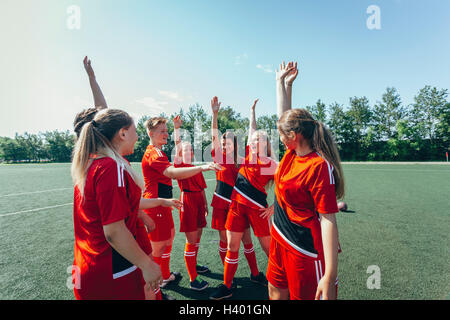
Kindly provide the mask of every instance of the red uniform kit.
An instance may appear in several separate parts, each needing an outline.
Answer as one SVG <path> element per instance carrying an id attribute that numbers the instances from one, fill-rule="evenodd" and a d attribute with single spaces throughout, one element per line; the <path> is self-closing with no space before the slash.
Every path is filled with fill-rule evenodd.
<path id="1" fill-rule="evenodd" d="M 74 199 L 74 231 L 75 235 L 74 258 L 74 293 L 76 299 L 144 299 L 144 282 L 141 271 L 112 248 L 105 238 L 103 226 L 122 220 L 141 246 L 146 246 L 139 238 L 138 221 L 137 214 L 141 197 L 141 190 L 135 183 L 126 170 L 113 159 L 107 157 L 94 160 L 88 170 L 84 190 L 84 198 L 80 193 L 79 189 L 75 186 Z"/>
<path id="2" fill-rule="evenodd" d="M 267 277 L 268 281 L 277 288 L 289 288 L 290 299 L 301 299 L 314 300 L 318 283 L 325 271 L 319 214 L 338 213 L 332 165 L 315 152 L 309 154 L 302 157 L 297 156 L 294 150 L 288 150 L 279 165 L 275 178 L 275 194 L 273 222 L 271 232 L 271 241 Z"/>
<path id="3" fill-rule="evenodd" d="M 190 178 L 177 180 L 181 193 L 180 200 L 183 204 L 182 208 L 180 208 L 180 232 L 193 232 L 200 228 L 204 228 L 207 224 L 205 214 L 206 203 L 202 193 L 202 191 L 207 187 L 202 172 Z M 180 164 L 176 164 L 175 167 L 195 167 L 191 164 L 186 164 L 182 163 Z"/>
<path id="4" fill-rule="evenodd" d="M 216 230 L 225 230 L 225 226 L 227 215 L 231 202 L 231 197 L 234 185 L 238 175 L 239 169 L 234 163 L 234 158 L 227 157 L 226 152 L 216 156 L 214 148 L 212 151 L 212 157 L 215 163 L 219 163 L 224 169 L 216 172 L 216 178 L 217 182 L 215 191 L 212 199 L 211 206 L 213 209 L 211 227 Z"/>
<path id="5" fill-rule="evenodd" d="M 172 180 L 163 175 L 163 172 L 171 165 L 165 153 L 158 148 L 150 144 L 147 148 L 142 160 L 142 167 L 145 184 L 145 191 L 143 195 L 144 198 L 172 198 Z M 149 233 L 150 240 L 155 242 L 168 240 L 171 236 L 171 231 L 174 226 L 171 207 L 159 207 L 143 210 L 155 221 L 156 229 Z"/>
<path id="6" fill-rule="evenodd" d="M 252 225 L 256 237 L 270 236 L 269 220 L 260 217 L 260 208 L 267 208 L 267 194 L 265 190 L 265 186 L 269 181 L 274 179 L 274 173 L 277 167 L 277 163 L 272 159 L 266 157 L 263 161 L 257 156 L 249 151 L 249 147 L 247 145 L 245 163 L 241 167 L 238 174 L 231 197 L 232 202 L 228 214 L 226 224 L 226 229 L 230 231 L 239 232 L 243 232 Z"/>

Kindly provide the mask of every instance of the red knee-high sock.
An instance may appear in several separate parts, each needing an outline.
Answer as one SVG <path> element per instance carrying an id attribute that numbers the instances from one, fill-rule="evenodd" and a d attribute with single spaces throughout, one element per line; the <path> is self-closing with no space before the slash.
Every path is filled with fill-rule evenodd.
<path id="1" fill-rule="evenodd" d="M 259 273 L 259 269 L 258 269 L 256 257 L 252 242 L 249 244 L 244 244 L 244 254 L 248 262 L 251 272 L 251 273 L 253 276 L 257 276 Z"/>
<path id="2" fill-rule="evenodd" d="M 235 252 L 227 251 L 225 259 L 224 268 L 224 284 L 229 288 L 231 288 L 232 282 L 238 266 L 239 251 Z"/>
<path id="3" fill-rule="evenodd" d="M 161 265 L 160 263 L 161 268 L 162 278 L 165 280 L 169 278 L 171 274 L 169 264 L 170 264 L 171 252 L 172 247 L 171 245 L 167 247 L 161 257 Z"/>
<path id="4" fill-rule="evenodd" d="M 219 244 L 219 254 L 223 264 L 225 264 L 225 259 L 227 252 L 227 243 L 225 242 L 220 241 Z"/>
<path id="5" fill-rule="evenodd" d="M 195 243 L 196 249 L 196 253 L 198 254 L 200 243 L 200 238 L 198 238 L 196 244 Z"/>
<path id="6" fill-rule="evenodd" d="M 195 280 L 197 276 L 196 266 L 197 264 L 197 257 L 196 244 L 185 243 L 187 244 L 185 246 L 184 257 L 187 269 L 190 279 L 191 282 Z"/>

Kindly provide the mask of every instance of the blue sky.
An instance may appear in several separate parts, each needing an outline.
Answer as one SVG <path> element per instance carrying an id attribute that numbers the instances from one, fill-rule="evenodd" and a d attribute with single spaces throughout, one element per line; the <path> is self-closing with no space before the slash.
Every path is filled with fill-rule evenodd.
<path id="1" fill-rule="evenodd" d="M 71 129 L 72 121 L 78 111 L 92 104 L 90 89 L 82 64 L 83 57 L 89 54 L 101 86 L 110 106 L 125 109 L 137 119 L 143 115 L 154 115 L 163 110 L 170 114 L 181 106 L 186 108 L 195 102 L 205 106 L 208 113 L 210 97 L 217 95 L 224 105 L 230 105 L 246 117 L 252 101 L 259 97 L 257 115 L 276 113 L 274 71 L 282 60 L 299 60 L 300 73 L 293 90 L 293 106 L 300 107 L 313 104 L 320 98 L 327 104 L 337 101 L 347 107 L 350 96 L 367 96 L 371 104 L 375 104 L 389 85 L 397 88 L 405 104 L 411 103 L 418 90 L 426 85 L 450 89 L 450 2 L 442 0 L 421 1 L 411 0 L 372 1 L 358 0 L 326 1 L 194 1 L 44 0 L 35 1 L 17 0 L 1 0 L 0 30 L 2 42 L 0 89 L 0 136 L 12 136 L 16 133 Z M 375 4 L 381 9 L 381 30 L 368 30 L 366 8 Z M 81 30 L 67 29 L 67 7 L 77 5 L 81 11 Z"/>

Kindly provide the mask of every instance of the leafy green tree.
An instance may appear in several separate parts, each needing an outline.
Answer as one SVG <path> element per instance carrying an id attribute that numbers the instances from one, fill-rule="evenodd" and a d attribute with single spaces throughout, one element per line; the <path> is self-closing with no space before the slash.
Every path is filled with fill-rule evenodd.
<path id="1" fill-rule="evenodd" d="M 57 162 L 70 162 L 75 139 L 73 134 L 68 131 L 61 132 L 54 130 L 56 131 L 46 132 L 42 135 L 45 137 L 47 151 L 51 160 Z"/>
<path id="2" fill-rule="evenodd" d="M 387 87 L 386 91 L 382 96 L 382 101 L 375 104 L 373 112 L 373 118 L 376 137 L 377 135 L 377 140 L 381 140 L 385 141 L 389 139 L 393 138 L 397 136 L 396 127 L 397 122 L 405 117 L 405 110 L 402 104 L 400 96 L 395 88 L 391 87 Z"/>
<path id="3" fill-rule="evenodd" d="M 319 99 L 314 106 L 307 106 L 306 108 L 312 115 L 314 119 L 323 123 L 326 123 L 327 121 L 327 109 L 325 104 Z"/>

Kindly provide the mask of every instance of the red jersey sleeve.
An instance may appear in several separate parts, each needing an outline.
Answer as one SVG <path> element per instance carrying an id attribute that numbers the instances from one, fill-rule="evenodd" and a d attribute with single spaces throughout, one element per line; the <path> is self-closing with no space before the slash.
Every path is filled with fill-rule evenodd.
<path id="1" fill-rule="evenodd" d="M 151 158 L 149 160 L 149 167 L 156 171 L 161 173 L 162 174 L 167 168 L 171 166 L 171 164 L 166 157 L 162 156 L 157 156 L 159 157 Z"/>
<path id="2" fill-rule="evenodd" d="M 99 173 L 96 182 L 96 200 L 101 217 L 102 225 L 107 225 L 118 221 L 123 220 L 129 216 L 131 212 L 131 209 L 128 200 L 124 177 L 123 168 L 115 162 L 112 162 Z"/>
<path id="3" fill-rule="evenodd" d="M 333 168 L 331 164 L 326 161 L 322 161 L 315 167 L 311 175 L 310 186 L 309 190 L 313 199 L 316 210 L 321 214 L 336 213 L 339 211 L 337 205 L 336 195 L 335 190 L 335 182 L 333 172 Z"/>

